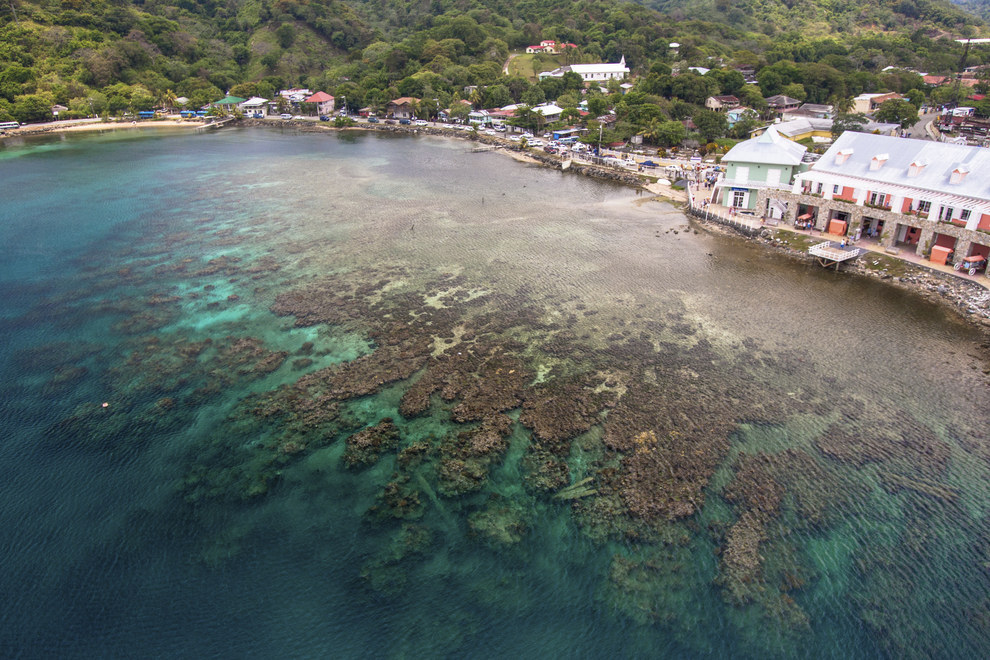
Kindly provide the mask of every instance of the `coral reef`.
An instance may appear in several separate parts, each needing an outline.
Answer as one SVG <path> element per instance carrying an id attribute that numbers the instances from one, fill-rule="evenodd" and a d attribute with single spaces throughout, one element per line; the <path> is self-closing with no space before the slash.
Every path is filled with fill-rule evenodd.
<path id="1" fill-rule="evenodd" d="M 348 437 L 346 441 L 346 449 L 343 460 L 348 467 L 352 468 L 370 465 L 378 461 L 381 454 L 385 451 L 395 448 L 400 440 L 400 435 L 391 418 L 385 418 L 374 426 L 365 429 Z"/>

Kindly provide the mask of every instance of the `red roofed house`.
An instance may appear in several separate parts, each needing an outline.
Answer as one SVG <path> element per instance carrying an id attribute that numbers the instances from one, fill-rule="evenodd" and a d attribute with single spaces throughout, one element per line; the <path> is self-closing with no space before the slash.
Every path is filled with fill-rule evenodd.
<path id="1" fill-rule="evenodd" d="M 335 101 L 334 97 L 324 92 L 320 91 L 303 100 L 306 103 L 311 103 L 316 104 L 318 115 L 329 115 L 333 113 L 335 106 Z"/>
<path id="2" fill-rule="evenodd" d="M 557 44 L 556 40 L 544 40 L 538 45 L 533 45 L 526 48 L 526 53 L 545 53 L 554 54 L 558 52 L 558 48 L 577 48 L 576 44 L 568 43 Z"/>

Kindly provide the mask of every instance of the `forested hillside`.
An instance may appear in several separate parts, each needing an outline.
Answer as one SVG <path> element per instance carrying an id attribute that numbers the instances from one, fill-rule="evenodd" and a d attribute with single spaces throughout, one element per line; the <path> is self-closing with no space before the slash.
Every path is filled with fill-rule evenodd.
<path id="1" fill-rule="evenodd" d="M 70 108 L 62 117 L 145 110 L 184 95 L 196 108 L 226 94 L 272 97 L 278 89 L 296 85 L 328 91 L 353 109 L 407 95 L 424 99 L 424 113 L 466 97 L 476 108 L 554 100 L 575 117 L 581 84 L 571 76 L 542 81 L 502 74 L 508 57 L 545 38 L 578 45 L 566 55 L 570 62 L 616 61 L 623 55 L 639 81 L 632 95 L 594 94 L 587 99 L 593 114 L 615 107 L 621 119 L 613 129 L 618 138 L 638 132 L 652 139 L 687 117 L 705 117 L 699 106 L 709 94 L 737 94 L 758 111 L 764 96 L 779 93 L 822 104 L 873 91 L 928 93 L 917 74 L 883 69 L 894 66 L 947 74 L 956 72 L 963 52 L 957 36 L 986 34 L 982 22 L 941 0 L 883 0 L 869 4 L 840 0 L 646 0 L 641 4 L 608 0 L 148 0 L 141 2 L 96 0 L 1 0 L 0 5 L 0 119 L 45 121 L 56 103 Z M 736 68 L 753 69 L 760 85 L 747 85 Z M 987 49 L 972 49 L 969 64 L 987 62 Z M 707 76 L 678 72 L 695 65 L 713 69 Z M 717 125 L 704 138 L 719 134 Z"/>
<path id="2" fill-rule="evenodd" d="M 921 24 L 956 31 L 962 25 L 972 21 L 972 16 L 948 2 L 935 0 L 828 0 L 642 0 L 642 4 L 665 12 L 678 19 L 700 15 L 744 29 L 771 34 L 795 30 L 818 36 L 844 32 L 855 32 L 864 28 L 886 30 L 916 27 Z M 985 0 L 968 0 L 977 3 Z"/>

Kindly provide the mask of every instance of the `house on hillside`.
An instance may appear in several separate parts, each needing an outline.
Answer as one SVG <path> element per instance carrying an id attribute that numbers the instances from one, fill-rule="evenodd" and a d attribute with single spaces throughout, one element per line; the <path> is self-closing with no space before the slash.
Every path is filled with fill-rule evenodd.
<path id="1" fill-rule="evenodd" d="M 387 104 L 386 111 L 387 115 L 399 119 L 410 119 L 415 116 L 416 106 L 419 102 L 419 99 L 414 97 L 401 97 L 391 101 Z"/>
<path id="2" fill-rule="evenodd" d="M 722 158 L 721 163 L 725 168 L 725 174 L 716 182 L 711 199 L 728 207 L 753 210 L 769 217 L 783 217 L 786 207 L 782 204 L 776 203 L 757 209 L 758 193 L 762 190 L 786 192 L 791 190 L 791 182 L 795 174 L 803 170 L 803 158 L 807 150 L 805 146 L 793 142 L 778 134 L 772 125 L 761 136 L 738 143 Z"/>
<path id="3" fill-rule="evenodd" d="M 742 107 L 736 107 L 726 111 L 726 117 L 729 128 L 731 128 L 740 121 L 747 118 L 758 119 L 758 113 L 750 108 Z"/>
<path id="4" fill-rule="evenodd" d="M 773 95 L 765 99 L 768 105 L 768 109 L 774 116 L 779 117 L 784 113 L 794 110 L 800 107 L 802 101 L 783 95 Z"/>
<path id="5" fill-rule="evenodd" d="M 871 114 L 877 110 L 886 100 L 903 99 L 904 97 L 896 93 L 864 93 L 854 98 L 852 112 L 863 114 Z"/>
<path id="6" fill-rule="evenodd" d="M 488 110 L 482 109 L 480 110 L 472 110 L 468 115 L 468 121 L 472 124 L 479 124 L 485 126 L 490 126 L 492 122 L 492 118 Z"/>
<path id="7" fill-rule="evenodd" d="M 723 95 L 721 96 L 711 96 L 706 99 L 705 103 L 705 107 L 714 111 L 726 111 L 740 106 L 740 101 L 737 97 L 730 95 Z"/>
<path id="8" fill-rule="evenodd" d="M 576 44 L 567 42 L 558 44 L 555 40 L 544 40 L 538 45 L 531 45 L 526 48 L 526 53 L 532 54 L 535 53 L 540 53 L 555 54 L 565 49 L 572 48 L 577 48 Z"/>
<path id="9" fill-rule="evenodd" d="M 541 114 L 544 119 L 544 124 L 552 123 L 560 120 L 563 109 L 551 103 L 535 106 L 531 109 Z"/>
<path id="10" fill-rule="evenodd" d="M 563 77 L 565 73 L 570 72 L 578 74 L 582 79 L 586 83 L 615 79 L 622 80 L 631 73 L 623 56 L 618 63 L 576 64 L 560 67 L 551 71 L 540 73 L 538 77 L 542 80 L 551 77 Z"/>
<path id="11" fill-rule="evenodd" d="M 783 112 L 780 117 L 784 121 L 800 118 L 834 119 L 835 115 L 834 106 L 828 105 L 805 103 L 796 109 Z"/>

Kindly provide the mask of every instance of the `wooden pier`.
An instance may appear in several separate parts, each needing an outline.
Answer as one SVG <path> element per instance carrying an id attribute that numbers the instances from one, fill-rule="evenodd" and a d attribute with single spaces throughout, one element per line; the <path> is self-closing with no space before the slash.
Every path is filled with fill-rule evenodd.
<path id="1" fill-rule="evenodd" d="M 809 254 L 817 258 L 818 263 L 823 267 L 827 268 L 835 266 L 836 271 L 841 263 L 857 257 L 861 251 L 859 248 L 854 248 L 830 241 L 825 241 L 812 246 L 808 250 Z"/>
<path id="2" fill-rule="evenodd" d="M 198 131 L 202 131 L 214 129 L 217 129 L 228 123 L 234 121 L 235 117 L 226 117 L 221 119 L 209 120 L 195 129 Z"/>

